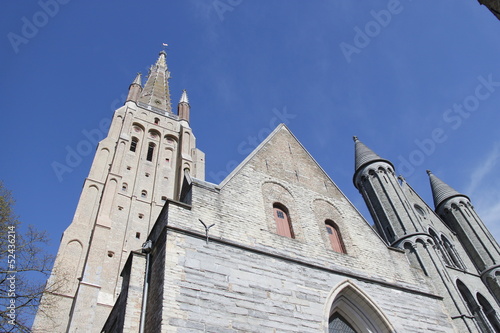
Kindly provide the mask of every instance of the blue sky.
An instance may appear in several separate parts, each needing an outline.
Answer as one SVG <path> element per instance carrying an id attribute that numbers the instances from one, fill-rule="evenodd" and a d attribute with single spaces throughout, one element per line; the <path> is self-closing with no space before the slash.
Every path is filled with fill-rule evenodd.
<path id="1" fill-rule="evenodd" d="M 123 102 L 129 86 L 138 71 L 147 74 L 147 69 L 156 59 L 162 43 L 169 43 L 167 60 L 172 76 L 170 84 L 174 106 L 184 89 L 188 90 L 191 107 L 191 124 L 197 139 L 197 146 L 207 154 L 207 181 L 220 182 L 274 127 L 279 117 L 286 124 L 347 196 L 371 222 L 362 198 L 352 184 L 354 160 L 352 135 L 356 135 L 379 155 L 391 161 L 429 205 L 433 206 L 426 169 L 430 169 L 445 182 L 470 197 L 477 210 L 496 237 L 500 240 L 500 177 L 498 172 L 500 156 L 499 108 L 500 102 L 500 44 L 497 39 L 500 23 L 489 11 L 474 0 L 410 1 L 229 0 L 135 1 L 106 1 L 96 2 L 44 0 L 30 3 L 10 0 L 4 2 L 0 20 L 1 50 L 2 139 L 0 177 L 17 198 L 16 211 L 24 222 L 48 230 L 52 239 L 51 253 L 55 253 L 62 233 L 72 220 L 84 179 L 88 173 L 95 148 L 94 135 L 102 134 L 102 125 Z M 57 175 L 53 167 L 55 162 L 70 166 L 66 160 L 70 151 L 79 151 L 78 158 L 71 160 L 70 172 Z"/>

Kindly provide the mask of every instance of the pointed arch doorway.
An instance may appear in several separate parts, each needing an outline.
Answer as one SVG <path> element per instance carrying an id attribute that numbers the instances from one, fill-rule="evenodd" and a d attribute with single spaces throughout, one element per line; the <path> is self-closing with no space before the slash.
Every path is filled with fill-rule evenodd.
<path id="1" fill-rule="evenodd" d="M 327 300 L 328 327 L 327 332 L 330 333 L 391 333 L 396 332 L 386 317 L 374 302 L 358 287 L 350 281 L 346 280 L 333 289 Z"/>

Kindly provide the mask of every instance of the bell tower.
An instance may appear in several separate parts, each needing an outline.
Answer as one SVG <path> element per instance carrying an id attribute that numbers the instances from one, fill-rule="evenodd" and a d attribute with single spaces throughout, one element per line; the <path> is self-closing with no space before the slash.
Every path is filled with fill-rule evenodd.
<path id="1" fill-rule="evenodd" d="M 166 51 L 161 51 L 155 64 L 151 66 L 146 82 L 143 87 L 139 73 L 129 87 L 129 92 L 125 104 L 115 111 L 107 137 L 99 143 L 89 174 L 84 183 L 73 221 L 63 234 L 53 270 L 47 285 L 61 286 L 44 295 L 33 326 L 34 332 L 95 332 L 101 329 L 120 291 L 121 285 L 120 273 L 130 252 L 140 249 L 167 199 L 181 200 L 181 186 L 186 176 L 204 180 L 204 153 L 196 148 L 196 141 L 189 123 L 190 108 L 186 90 L 182 92 L 177 115 L 172 112 L 169 84 L 170 73 L 166 61 Z"/>

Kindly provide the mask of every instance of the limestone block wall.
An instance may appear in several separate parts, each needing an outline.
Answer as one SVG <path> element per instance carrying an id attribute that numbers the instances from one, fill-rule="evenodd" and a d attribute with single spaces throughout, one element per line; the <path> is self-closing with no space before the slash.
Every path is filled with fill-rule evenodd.
<path id="1" fill-rule="evenodd" d="M 408 290 L 387 284 L 380 284 L 343 275 L 326 270 L 320 266 L 305 265 L 260 253 L 250 251 L 213 240 L 207 245 L 204 239 L 169 230 L 167 234 L 167 249 L 165 271 L 162 332 L 327 332 L 331 295 L 339 284 L 347 280 L 362 289 L 386 316 L 394 331 L 401 332 L 454 332 L 453 328 L 442 311 L 440 299 L 433 296 Z M 367 312 L 371 309 L 362 309 Z"/>
<path id="2" fill-rule="evenodd" d="M 146 262 L 145 255 L 141 253 L 133 252 L 130 255 L 122 273 L 123 281 L 122 291 L 113 308 L 103 328 L 103 332 L 138 332 L 139 330 L 142 305 L 142 299 L 145 274 L 145 266 Z"/>

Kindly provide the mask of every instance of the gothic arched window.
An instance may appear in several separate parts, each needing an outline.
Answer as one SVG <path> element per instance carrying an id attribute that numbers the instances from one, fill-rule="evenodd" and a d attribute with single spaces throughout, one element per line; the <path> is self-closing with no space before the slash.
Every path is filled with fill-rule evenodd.
<path id="1" fill-rule="evenodd" d="M 326 319 L 328 320 L 328 333 L 350 333 L 373 332 L 396 332 L 386 317 L 373 301 L 360 289 L 355 285 L 349 281 L 345 281 L 333 290 L 327 302 L 331 303 L 329 315 Z"/>
<path id="2" fill-rule="evenodd" d="M 285 237 L 294 238 L 294 235 L 287 208 L 281 204 L 275 203 L 273 206 L 273 214 L 275 222 L 276 222 L 277 234 Z"/>
<path id="3" fill-rule="evenodd" d="M 346 252 L 342 239 L 341 234 L 338 227 L 334 222 L 330 220 L 326 220 L 325 223 L 326 230 L 329 241 L 332 248 L 335 252 L 342 253 L 346 253 Z"/>
<path id="4" fill-rule="evenodd" d="M 137 147 L 138 139 L 136 137 L 132 137 L 131 143 L 130 146 L 130 151 L 135 152 Z"/>

